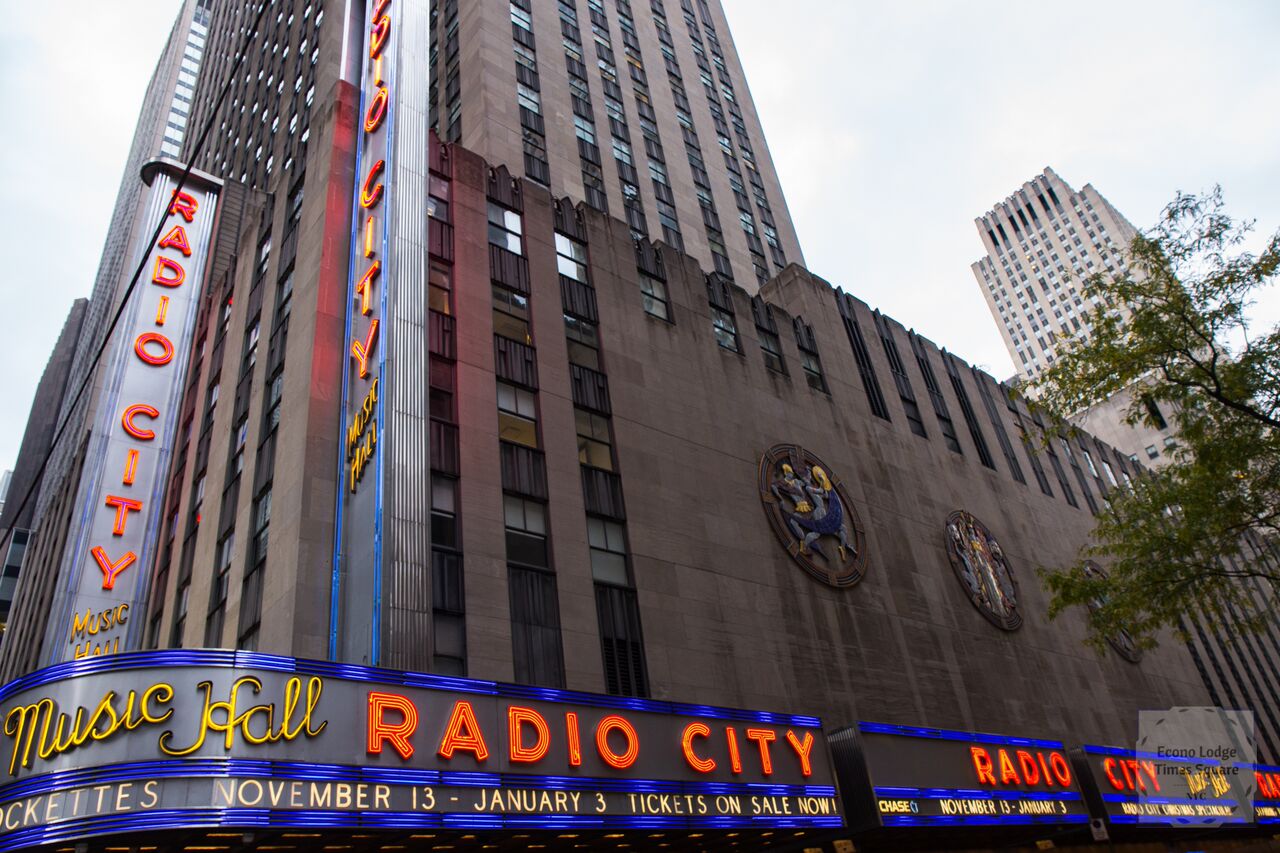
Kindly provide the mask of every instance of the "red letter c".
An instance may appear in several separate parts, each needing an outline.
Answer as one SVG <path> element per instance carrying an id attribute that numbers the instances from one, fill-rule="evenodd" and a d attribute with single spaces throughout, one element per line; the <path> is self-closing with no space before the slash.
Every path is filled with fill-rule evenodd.
<path id="1" fill-rule="evenodd" d="M 125 409 L 121 420 L 122 426 L 126 433 L 135 438 L 142 441 L 147 441 L 155 439 L 155 434 L 154 430 L 138 427 L 133 420 L 140 415 L 153 419 L 158 418 L 160 414 L 158 409 L 147 404 L 134 404 Z"/>

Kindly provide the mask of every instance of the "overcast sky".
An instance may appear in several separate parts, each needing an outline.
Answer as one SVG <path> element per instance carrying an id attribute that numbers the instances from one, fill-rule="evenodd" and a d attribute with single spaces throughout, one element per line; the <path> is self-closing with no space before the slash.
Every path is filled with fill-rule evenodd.
<path id="1" fill-rule="evenodd" d="M 1076 187 L 1090 182 L 1139 227 L 1147 227 L 1177 190 L 1197 191 L 1221 183 L 1233 214 L 1257 219 L 1261 233 L 1280 228 L 1280 71 L 1275 45 L 1280 38 L 1280 2 L 1081 1 L 1021 3 L 976 0 L 723 0 L 810 269 L 1001 378 L 1014 370 L 968 266 L 982 251 L 972 220 L 1049 164 Z M 89 293 L 144 89 L 179 5 L 178 0 L 70 0 L 58 7 L 56 28 L 41 4 L 20 4 L 0 18 L 0 109 L 7 122 L 0 140 L 0 302 L 7 367 L 0 374 L 0 469 L 13 466 L 37 380 L 73 298 Z M 1268 325 L 1280 319 L 1280 300 L 1273 291 L 1256 312 Z"/>

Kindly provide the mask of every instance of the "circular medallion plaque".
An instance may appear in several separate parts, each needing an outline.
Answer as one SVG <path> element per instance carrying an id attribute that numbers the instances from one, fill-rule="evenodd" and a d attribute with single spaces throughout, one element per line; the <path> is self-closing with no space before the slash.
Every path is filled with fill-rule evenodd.
<path id="1" fill-rule="evenodd" d="M 1120 657 L 1131 663 L 1138 663 L 1142 657 L 1142 652 L 1133 638 L 1126 630 L 1120 628 L 1118 632 L 1107 637 L 1108 642 Z M 1107 575 L 1106 571 L 1096 562 L 1090 560 L 1085 562 L 1084 567 L 1085 574 L 1091 577 L 1105 579 Z M 1105 605 L 1106 597 L 1099 597 L 1089 602 L 1089 608 L 1091 612 L 1096 611 Z"/>
<path id="2" fill-rule="evenodd" d="M 766 451 L 760 461 L 758 478 L 762 505 L 776 536 L 798 564 L 817 580 L 835 587 L 849 587 L 862 579 L 867 567 L 865 535 L 855 508 L 838 476 L 816 456 L 798 445 L 778 444 Z"/>
<path id="3" fill-rule="evenodd" d="M 1012 631 L 1020 627 L 1023 620 L 1017 608 L 1017 588 L 1012 571 L 997 540 L 984 525 L 968 512 L 955 510 L 947 519 L 945 532 L 947 552 L 954 571 L 975 607 L 992 623 L 1003 630 Z"/>

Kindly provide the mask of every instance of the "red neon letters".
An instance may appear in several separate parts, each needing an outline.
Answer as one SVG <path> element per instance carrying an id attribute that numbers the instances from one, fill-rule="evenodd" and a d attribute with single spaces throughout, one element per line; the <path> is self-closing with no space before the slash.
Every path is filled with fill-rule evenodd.
<path id="1" fill-rule="evenodd" d="M 569 764 L 574 767 L 582 765 L 582 760 L 578 718 L 576 713 L 568 712 L 565 716 L 569 760 Z"/>
<path id="2" fill-rule="evenodd" d="M 386 114 L 388 98 L 388 90 L 384 87 L 380 87 L 370 104 L 366 114 L 364 128 L 366 132 L 371 133 L 377 130 Z"/>
<path id="3" fill-rule="evenodd" d="M 378 0 L 373 5 L 369 33 L 369 67 L 365 85 L 371 82 L 375 89 L 370 96 L 366 90 L 367 104 L 363 125 L 364 135 L 369 137 L 381 130 L 389 112 L 391 92 L 383 78 L 383 53 L 391 34 L 392 20 L 390 13 L 391 0 Z M 360 379 L 369 378 L 378 339 L 379 318 L 377 314 L 377 300 L 373 299 L 372 291 L 382 267 L 381 260 L 373 260 L 353 285 L 353 299 L 359 299 L 360 316 L 371 318 L 364 332 L 352 331 L 349 347 Z M 366 171 L 363 163 L 357 167 L 365 172 L 358 191 L 359 207 L 368 212 L 363 224 L 363 258 L 373 259 L 375 252 L 375 212 L 384 197 L 385 189 L 382 179 L 387 167 L 386 160 L 373 153 Z M 364 144 L 371 153 L 379 144 L 386 153 L 385 137 L 380 143 L 368 138 Z M 355 244 L 362 236 L 358 232 L 353 235 L 353 252 Z"/>
<path id="4" fill-rule="evenodd" d="M 146 366 L 160 368 L 172 363 L 176 349 L 170 338 L 156 331 L 143 330 L 137 335 L 133 343 L 134 353 Z M 132 440 L 140 443 L 153 441 L 157 438 L 155 429 L 141 425 L 141 419 L 157 421 L 161 414 L 158 408 L 150 404 L 133 402 L 125 406 L 120 416 L 121 429 Z M 130 549 L 114 561 L 100 544 L 89 548 L 92 558 L 102 574 L 102 590 L 112 591 L 119 577 L 138 560 L 138 554 Z M 125 536 L 130 513 L 144 513 L 143 500 L 131 496 L 107 493 L 103 497 L 103 506 L 113 512 L 112 537 Z M 185 270 L 177 258 L 156 254 L 151 282 L 165 289 L 174 290 L 185 284 Z M 193 251 L 183 224 L 175 224 L 155 244 L 155 250 L 174 250 L 182 257 L 190 257 Z M 168 210 L 168 215 L 179 217 L 188 224 L 193 222 L 199 207 L 197 200 L 188 193 L 174 191 Z M 138 477 L 140 465 L 148 461 L 135 446 L 126 449 L 120 484 L 128 489 L 134 487 Z M 170 301 L 169 295 L 159 295 L 154 322 L 156 326 L 163 326 L 167 318 Z M 141 522 L 135 521 L 135 530 Z"/>
<path id="5" fill-rule="evenodd" d="M 368 754 L 381 754 L 384 741 L 389 742 L 402 759 L 409 759 L 413 753 L 413 748 L 409 741 L 409 737 L 418 726 L 418 714 L 416 706 L 404 696 L 379 692 L 370 692 L 368 698 L 367 750 Z M 385 720 L 385 712 L 388 708 L 400 713 L 401 721 L 391 724 Z"/>
<path id="6" fill-rule="evenodd" d="M 174 196 L 168 211 L 170 215 L 181 215 L 184 220 L 188 223 L 193 222 L 197 210 L 198 204 L 194 198 L 185 192 L 175 191 Z"/>
<path id="7" fill-rule="evenodd" d="M 455 703 L 454 708 L 447 725 L 437 753 L 445 759 L 451 759 L 457 750 L 472 752 L 477 762 L 484 762 L 488 757 L 488 750 L 473 708 L 469 702 L 461 701 Z"/>
<path id="8" fill-rule="evenodd" d="M 183 256 L 190 256 L 192 252 L 185 230 L 181 225 L 175 225 L 157 244 L 157 248 L 175 248 L 182 252 Z"/>
<path id="9" fill-rule="evenodd" d="M 375 207 L 381 199 L 385 186 L 377 180 L 385 168 L 385 161 L 380 159 L 371 166 L 362 185 L 360 198 L 361 206 L 367 209 Z"/>
<path id="10" fill-rule="evenodd" d="M 512 762 L 523 763 L 536 763 L 545 757 L 550 747 L 550 729 L 544 717 L 532 709 L 515 706 L 510 706 L 508 710 L 509 730 L 509 757 Z M 536 736 L 532 746 L 526 746 L 524 742 L 524 728 L 526 724 L 531 725 Z"/>
<path id="11" fill-rule="evenodd" d="M 1131 759 L 1119 759 L 1109 756 L 1103 760 L 1103 770 L 1108 782 L 1114 790 L 1125 792 L 1148 791 L 1148 782 L 1155 793 L 1161 791 L 1155 761 Z"/>
<path id="12" fill-rule="evenodd" d="M 103 574 L 102 588 L 109 591 L 113 589 L 115 581 L 119 575 L 135 562 L 137 555 L 131 551 L 126 552 L 119 560 L 115 561 L 110 560 L 102 546 L 96 546 L 91 549 L 91 553 Z"/>
<path id="13" fill-rule="evenodd" d="M 181 286 L 185 278 L 185 270 L 176 260 L 163 256 L 157 256 L 152 275 L 152 283 L 166 287 L 175 288 Z"/>
<path id="14" fill-rule="evenodd" d="M 136 338 L 134 347 L 136 355 L 144 362 L 152 366 L 162 366 L 167 364 L 174 358 L 174 346 L 168 338 L 158 332 L 144 332 Z M 155 354 L 148 349 L 148 344 L 157 344 L 160 348 L 160 354 Z"/>
<path id="15" fill-rule="evenodd" d="M 362 277 L 356 287 L 356 291 L 360 296 L 361 314 L 366 316 L 370 314 L 372 310 L 370 297 L 372 288 L 381 270 L 381 261 L 374 261 Z"/>
<path id="16" fill-rule="evenodd" d="M 811 730 L 737 726 L 710 720 L 685 721 L 683 727 L 673 729 L 665 739 L 653 729 L 644 729 L 648 743 L 643 743 L 636 719 L 629 713 L 608 713 L 598 717 L 588 711 L 587 733 L 582 732 L 581 710 L 563 711 L 563 729 L 552 715 L 550 706 L 535 708 L 513 703 L 495 710 L 460 698 L 444 708 L 435 705 L 418 707 L 410 696 L 371 690 L 366 710 L 366 747 L 368 755 L 383 755 L 388 744 L 400 760 L 410 761 L 424 736 L 441 759 L 480 763 L 489 759 L 491 748 L 512 765 L 547 765 L 556 761 L 565 769 L 582 767 L 587 761 L 593 762 L 590 772 L 626 771 L 637 767 L 642 749 L 661 751 L 704 775 L 723 767 L 742 775 L 744 761 L 737 749 L 743 737 L 757 746 L 746 755 L 749 772 L 763 781 L 774 775 L 781 761 L 784 772 L 812 776 L 815 735 Z M 583 755 L 582 734 L 590 738 L 595 750 L 589 759 Z M 417 731 L 426 724 L 434 730 L 421 737 Z M 496 724 L 497 733 L 485 729 Z"/>
<path id="17" fill-rule="evenodd" d="M 152 406 L 145 404 L 134 404 L 125 409 L 121 420 L 124 431 L 132 437 L 142 441 L 148 441 L 155 438 L 155 431 L 138 427 L 133 420 L 140 415 L 153 419 L 158 418 L 160 414 L 159 410 Z"/>
<path id="18" fill-rule="evenodd" d="M 377 341 L 378 327 L 378 320 L 375 318 L 370 325 L 364 341 L 353 341 L 351 349 L 352 355 L 356 358 L 360 377 L 365 379 L 369 374 L 369 360 Z"/>
<path id="19" fill-rule="evenodd" d="M 1069 787 L 1071 783 L 1071 769 L 1064 755 L 1055 751 L 1045 752 L 1037 749 L 1034 754 L 1024 750 L 1017 750 L 1011 755 L 1009 751 L 1002 748 L 996 751 L 995 759 L 985 747 L 970 746 L 971 757 L 978 783 L 989 785 L 1031 787 L 1042 783 L 1049 787 Z"/>
<path id="20" fill-rule="evenodd" d="M 596 728 L 596 739 L 597 751 L 606 764 L 616 769 L 627 769 L 634 763 L 639 754 L 639 742 L 637 733 L 631 723 L 619 715 L 609 715 L 602 719 Z M 615 753 L 609 743 L 609 734 L 615 730 L 622 734 L 628 745 L 623 753 Z"/>
<path id="21" fill-rule="evenodd" d="M 687 763 L 698 772 L 706 773 L 713 771 L 717 765 L 713 758 L 700 758 L 693 750 L 693 737 L 707 738 L 711 730 L 705 723 L 695 722 L 686 726 L 682 738 L 682 750 Z"/>
<path id="22" fill-rule="evenodd" d="M 105 501 L 106 505 L 115 509 L 116 513 L 113 531 L 113 535 L 120 536 L 124 534 L 129 512 L 140 512 L 143 507 L 143 503 L 137 500 L 113 495 L 107 495 Z"/>

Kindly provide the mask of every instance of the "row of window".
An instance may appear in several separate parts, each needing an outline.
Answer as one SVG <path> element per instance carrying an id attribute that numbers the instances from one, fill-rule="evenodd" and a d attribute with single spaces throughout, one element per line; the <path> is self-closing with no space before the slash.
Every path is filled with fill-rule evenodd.
<path id="1" fill-rule="evenodd" d="M 522 682 L 557 687 L 565 686 L 554 558 L 550 545 L 542 455 L 534 343 L 527 292 L 510 281 L 501 252 L 492 275 L 495 352 L 500 353 L 496 394 L 500 446 L 504 465 L 504 516 L 515 678 Z M 634 589 L 629 572 L 624 519 L 620 516 L 621 488 L 617 475 L 597 327 L 592 313 L 563 313 L 571 371 L 593 391 L 574 392 L 574 417 L 584 484 L 590 559 L 595 584 L 607 691 L 617 694 L 644 695 L 648 690 Z M 517 209 L 489 200 L 489 243 L 523 263 L 523 218 Z M 586 245 L 558 232 L 555 239 L 562 286 L 589 289 Z M 600 482 L 612 499 L 595 498 L 587 482 Z"/>

